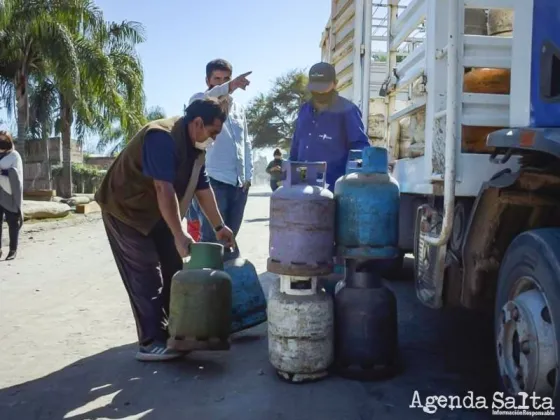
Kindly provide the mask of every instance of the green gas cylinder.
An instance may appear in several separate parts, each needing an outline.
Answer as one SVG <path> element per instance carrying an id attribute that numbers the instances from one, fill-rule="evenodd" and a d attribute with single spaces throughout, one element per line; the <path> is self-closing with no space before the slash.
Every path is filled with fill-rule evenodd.
<path id="1" fill-rule="evenodd" d="M 232 296 L 232 285 L 230 276 L 224 270 L 223 259 L 224 249 L 222 245 L 213 243 L 193 243 L 191 247 L 191 255 L 181 271 L 177 272 L 172 278 L 170 294 L 170 309 L 168 329 L 170 337 L 168 341 L 168 346 L 173 349 L 185 351 L 194 350 L 229 350 L 228 338 L 231 330 Z"/>

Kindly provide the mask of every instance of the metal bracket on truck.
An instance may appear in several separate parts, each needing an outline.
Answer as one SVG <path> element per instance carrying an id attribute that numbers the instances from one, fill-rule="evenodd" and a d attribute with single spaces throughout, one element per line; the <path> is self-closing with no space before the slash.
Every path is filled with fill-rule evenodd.
<path id="1" fill-rule="evenodd" d="M 440 235 L 441 230 L 442 218 L 440 213 L 427 204 L 419 207 L 417 211 L 414 244 L 415 281 L 417 297 L 423 304 L 434 309 L 442 308 L 443 304 L 443 293 L 446 251 L 446 246 L 430 246 L 424 239 L 425 237 L 436 238 Z"/>
<path id="2" fill-rule="evenodd" d="M 491 307 L 493 303 L 497 277 L 502 259 L 509 245 L 518 234 L 529 230 L 559 225 L 557 209 L 560 209 L 560 201 L 557 197 L 560 190 L 560 172 L 552 173 L 541 167 L 523 167 L 519 172 L 503 171 L 482 186 L 481 191 L 475 202 L 462 251 L 463 263 L 463 271 L 460 301 L 463 306 L 473 309 L 480 309 Z"/>
<path id="3" fill-rule="evenodd" d="M 488 136 L 487 145 L 499 149 L 514 149 L 537 152 L 542 152 L 560 158 L 560 129 L 556 128 L 512 128 L 499 130 L 492 133 Z"/>
<path id="4" fill-rule="evenodd" d="M 521 153 L 521 170 L 514 172 L 507 170 L 501 171 L 489 181 L 483 184 L 473 207 L 462 252 L 464 266 L 460 300 L 461 304 L 468 308 L 474 308 L 490 305 L 494 295 L 489 291 L 495 286 L 495 282 L 502 258 L 510 242 L 520 233 L 527 230 L 558 225 L 555 209 L 560 208 L 560 201 L 557 197 L 560 190 L 560 172 L 557 159 L 560 158 L 560 128 L 516 128 L 499 130 L 490 134 L 487 140 L 488 146 L 494 147 L 497 153 L 506 150 L 506 157 L 512 153 Z"/>

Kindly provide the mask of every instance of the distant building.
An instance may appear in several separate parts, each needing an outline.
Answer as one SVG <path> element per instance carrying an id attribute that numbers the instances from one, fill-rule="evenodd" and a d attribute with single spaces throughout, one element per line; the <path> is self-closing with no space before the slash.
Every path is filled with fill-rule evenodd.
<path id="1" fill-rule="evenodd" d="M 92 155 L 86 155 L 84 158 L 84 162 L 85 164 L 94 166 L 100 169 L 107 170 L 109 168 L 116 158 L 116 157 L 112 156 Z"/>
<path id="2" fill-rule="evenodd" d="M 50 189 L 51 187 L 48 182 L 47 172 L 47 168 L 44 164 L 46 154 L 45 151 L 45 142 L 41 139 L 28 139 L 25 143 L 23 152 L 25 156 L 24 160 L 25 164 L 23 169 L 24 175 L 24 190 L 35 189 Z M 62 164 L 63 154 L 62 141 L 60 136 L 50 137 L 48 142 L 49 146 L 49 159 L 51 167 Z M 76 140 L 72 140 L 71 145 L 71 161 L 74 163 L 84 163 L 82 146 Z M 15 144 L 17 149 L 22 153 L 22 148 L 16 139 Z"/>

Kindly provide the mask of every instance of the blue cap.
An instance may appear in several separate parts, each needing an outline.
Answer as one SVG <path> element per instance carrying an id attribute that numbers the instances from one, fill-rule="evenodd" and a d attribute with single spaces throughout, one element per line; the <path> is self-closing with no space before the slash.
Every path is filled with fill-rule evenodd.
<path id="1" fill-rule="evenodd" d="M 326 91 L 336 80 L 336 72 L 335 68 L 330 64 L 325 62 L 321 62 L 312 66 L 309 71 L 309 75 L 308 90 L 313 91 L 319 92 Z"/>

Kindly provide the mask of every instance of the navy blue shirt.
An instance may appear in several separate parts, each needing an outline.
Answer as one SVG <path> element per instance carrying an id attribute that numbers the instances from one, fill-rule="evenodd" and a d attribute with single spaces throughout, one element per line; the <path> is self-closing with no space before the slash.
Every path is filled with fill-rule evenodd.
<path id="1" fill-rule="evenodd" d="M 290 155 L 290 161 L 320 161 L 327 162 L 327 168 L 326 181 L 331 191 L 333 191 L 336 180 L 344 174 L 348 157 L 349 150 L 356 149 L 362 150 L 370 145 L 362 120 L 362 114 L 359 108 L 349 100 L 337 95 L 330 107 L 320 112 L 316 111 L 311 102 L 307 102 L 300 109 L 291 146 Z"/>
<path id="2" fill-rule="evenodd" d="M 183 195 L 190 177 L 190 173 L 185 174 L 177 173 L 178 162 L 178 158 L 175 141 L 170 134 L 159 130 L 152 130 L 147 133 L 144 140 L 142 156 L 143 174 L 156 180 L 172 183 L 178 195 Z M 209 184 L 208 178 L 204 165 L 200 173 L 196 189 L 200 190 L 209 189 Z M 199 152 L 192 144 L 189 138 L 187 139 L 189 148 L 188 159 L 191 159 L 193 164 Z"/>

